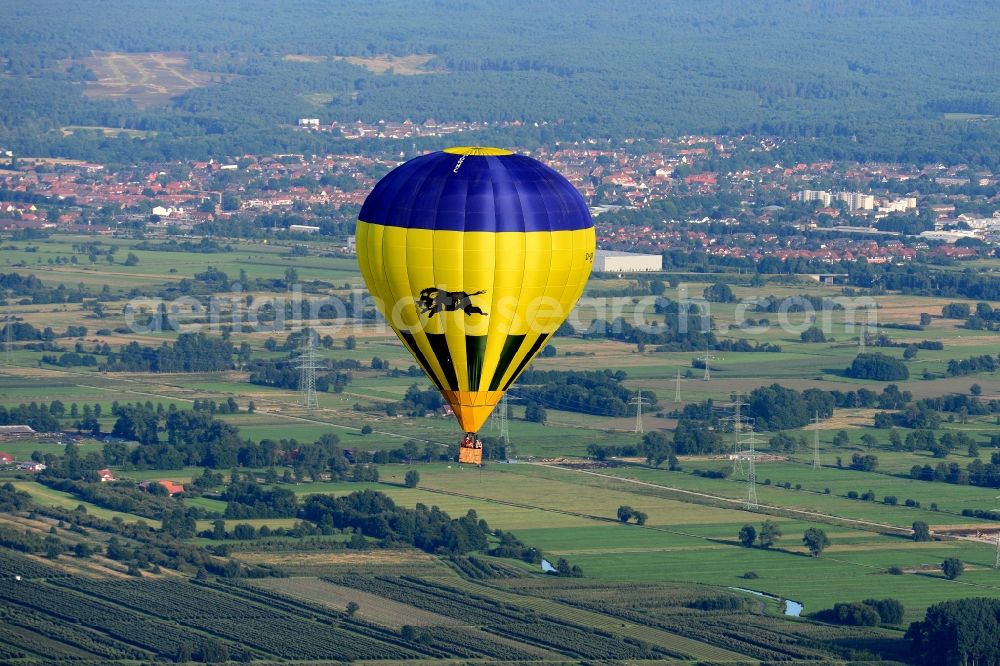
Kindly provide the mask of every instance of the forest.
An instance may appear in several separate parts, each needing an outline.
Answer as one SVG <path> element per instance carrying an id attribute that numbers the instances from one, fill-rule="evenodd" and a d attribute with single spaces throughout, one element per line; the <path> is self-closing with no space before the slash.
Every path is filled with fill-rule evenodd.
<path id="1" fill-rule="evenodd" d="M 798 141 L 790 149 L 802 158 L 968 162 L 993 167 L 999 165 L 1000 95 L 991 83 L 994 63 L 982 55 L 991 49 L 1000 11 L 995 3 L 890 1 L 873 4 L 860 1 L 763 4 L 743 1 L 609 7 L 597 1 L 545 3 L 469 1 L 458 6 L 433 0 L 381 3 L 378 13 L 360 5 L 333 6 L 313 0 L 274 5 L 256 0 L 232 6 L 176 0 L 141 9 L 122 0 L 103 3 L 97 17 L 87 6 L 64 1 L 22 6 L 0 15 L 2 33 L 0 95 L 11 102 L 0 109 L 0 145 L 23 155 L 56 155 L 114 162 L 240 155 L 249 152 L 333 152 L 349 143 L 331 133 L 293 132 L 288 126 L 304 115 L 339 122 L 426 119 L 524 124 L 489 129 L 483 140 L 529 147 L 556 140 L 709 133 L 777 135 Z M 182 55 L 197 86 L 180 88 L 163 101 L 140 103 L 101 94 L 103 84 L 89 64 L 93 53 L 151 54 L 166 52 Z M 341 58 L 379 56 L 429 55 L 419 74 L 374 73 Z M 98 131 L 60 132 L 66 126 L 122 128 L 137 131 L 108 136 Z M 351 149 L 384 151 L 391 143 L 373 140 Z"/>

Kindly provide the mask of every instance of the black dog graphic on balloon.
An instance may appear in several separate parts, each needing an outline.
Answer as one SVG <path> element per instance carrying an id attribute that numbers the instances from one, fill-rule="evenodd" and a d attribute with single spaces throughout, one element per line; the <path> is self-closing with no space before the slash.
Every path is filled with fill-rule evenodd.
<path id="1" fill-rule="evenodd" d="M 470 302 L 471 297 L 486 293 L 485 289 L 471 293 L 463 291 L 450 292 L 434 287 L 430 287 L 421 290 L 417 304 L 422 314 L 426 314 L 431 317 L 438 312 L 462 311 L 467 315 L 477 314 L 484 315 L 488 314 Z"/>

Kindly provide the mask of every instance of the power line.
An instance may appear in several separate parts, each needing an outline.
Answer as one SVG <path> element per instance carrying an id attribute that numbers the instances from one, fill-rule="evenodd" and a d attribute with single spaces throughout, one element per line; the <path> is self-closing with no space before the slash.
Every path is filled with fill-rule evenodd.
<path id="1" fill-rule="evenodd" d="M 819 450 L 819 425 L 820 421 L 817 410 L 812 421 L 814 425 L 813 457 L 812 468 L 817 470 L 821 468 L 821 464 Z"/>
<path id="2" fill-rule="evenodd" d="M 499 436 L 505 447 L 506 448 L 509 444 L 509 407 L 508 396 L 506 393 L 501 397 L 499 420 Z"/>
<path id="3" fill-rule="evenodd" d="M 734 474 L 741 476 L 743 475 L 741 439 L 741 434 L 743 422 L 743 418 L 741 414 L 741 408 L 743 404 L 741 400 L 741 396 L 737 394 L 734 401 L 734 416 L 732 417 L 734 434 L 732 459 Z"/>
<path id="4" fill-rule="evenodd" d="M 642 417 L 642 406 L 645 404 L 651 404 L 642 395 L 642 390 L 638 389 L 635 396 L 628 403 L 636 405 L 636 420 L 634 432 L 640 434 L 644 432 Z"/>
<path id="5" fill-rule="evenodd" d="M 303 350 L 297 360 L 296 367 L 301 370 L 300 385 L 301 405 L 307 408 L 318 408 L 318 399 L 316 393 L 316 376 L 315 371 L 320 367 L 316 359 L 315 351 L 313 347 L 313 332 L 306 328 L 303 343 Z"/>
<path id="6" fill-rule="evenodd" d="M 747 473 L 747 493 L 744 505 L 744 509 L 748 511 L 757 511 L 759 507 L 756 490 L 755 452 L 756 436 L 754 431 L 750 429 L 746 441 L 749 447 L 747 451 L 747 458 L 748 462 Z"/>
<path id="7" fill-rule="evenodd" d="M 4 359 L 5 364 L 9 366 L 13 364 L 13 316 L 8 315 L 5 319 L 5 324 Z"/>
<path id="8" fill-rule="evenodd" d="M 995 557 L 994 568 L 996 569 L 1000 569 L 1000 530 L 997 534 L 996 545 Z"/>

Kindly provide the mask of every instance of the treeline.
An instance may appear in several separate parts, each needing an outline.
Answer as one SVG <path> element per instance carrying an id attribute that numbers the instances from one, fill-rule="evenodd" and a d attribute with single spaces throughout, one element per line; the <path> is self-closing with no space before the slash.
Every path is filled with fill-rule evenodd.
<path id="1" fill-rule="evenodd" d="M 22 404 L 10 408 L 0 405 L 0 425 L 27 425 L 38 432 L 57 432 L 61 428 L 58 420 L 51 411 L 50 406 L 45 403 L 37 403 L 33 402 L 28 404 Z"/>
<path id="2" fill-rule="evenodd" d="M 90 482 L 77 480 L 53 478 L 47 475 L 40 475 L 39 480 L 52 489 L 70 494 L 85 501 L 110 510 L 135 514 L 159 521 L 179 507 L 178 501 L 169 497 L 140 490 L 131 482 Z M 200 509 L 192 508 L 195 513 L 194 518 L 204 518 L 211 517 L 210 513 Z"/>
<path id="3" fill-rule="evenodd" d="M 784 387 L 779 384 L 756 388 L 748 395 L 742 414 L 754 419 L 755 427 L 764 430 L 779 430 L 803 427 L 817 415 L 821 418 L 829 418 L 839 403 L 874 403 L 878 396 L 872 391 L 841 393 L 828 392 L 817 389 L 808 389 L 802 392 Z M 721 427 L 714 401 L 709 400 L 704 402 L 685 405 L 680 414 L 681 418 L 710 422 Z"/>
<path id="4" fill-rule="evenodd" d="M 523 398 L 550 408 L 608 416 L 622 416 L 629 413 L 629 403 L 637 394 L 621 385 L 628 375 L 623 371 L 545 371 L 529 370 L 522 375 L 518 383 L 518 391 Z M 642 396 L 655 406 L 656 396 L 647 391 Z"/>
<path id="5" fill-rule="evenodd" d="M 36 276 L 32 274 L 24 276 L 15 272 L 7 274 L 0 273 L 0 292 L 5 298 L 0 300 L 0 304 L 6 305 L 9 297 L 17 298 L 18 304 L 82 303 L 84 299 L 97 296 L 84 287 L 80 286 L 69 288 L 62 284 L 52 287 L 46 285 Z"/>
<path id="6" fill-rule="evenodd" d="M 948 376 L 962 376 L 984 372 L 994 372 L 1000 368 L 1000 354 L 996 357 L 987 354 L 963 359 L 952 359 L 948 361 L 946 372 Z"/>
<path id="7" fill-rule="evenodd" d="M 813 617 L 821 621 L 845 625 L 862 626 L 896 625 L 903 621 L 905 608 L 897 599 L 867 599 L 861 602 L 836 603 L 832 608 L 813 613 Z"/>
<path id="8" fill-rule="evenodd" d="M 233 480 L 225 489 L 220 498 L 227 502 L 224 517 L 234 519 L 295 517 L 298 513 L 299 505 L 298 498 L 292 490 L 277 485 L 269 488 L 259 485 L 252 475 L 245 475 L 241 478 Z"/>
<path id="9" fill-rule="evenodd" d="M 110 353 L 100 369 L 111 372 L 204 372 L 228 370 L 233 368 L 233 355 L 235 351 L 231 342 L 221 337 L 209 336 L 203 333 L 181 333 L 173 344 L 165 342 L 159 347 L 144 346 L 134 341 L 122 347 L 119 352 Z"/>
<path id="10" fill-rule="evenodd" d="M 26 322 L 8 321 L 0 330 L 0 339 L 15 341 L 42 341 L 49 342 L 61 337 L 83 337 L 87 335 L 88 330 L 85 326 L 69 325 L 64 333 L 58 334 L 50 327 L 39 329 Z"/>
<path id="11" fill-rule="evenodd" d="M 281 360 L 265 359 L 254 359 L 249 365 L 249 383 L 254 384 L 294 390 L 299 390 L 302 373 L 298 366 L 298 358 Z M 340 393 L 350 382 L 353 376 L 348 372 L 338 372 L 345 369 L 359 369 L 363 366 L 359 361 L 352 359 L 338 360 L 325 359 L 316 361 L 315 386 L 317 391 Z"/>
<path id="12" fill-rule="evenodd" d="M 388 544 L 407 544 L 434 554 L 460 555 L 473 551 L 481 551 L 492 555 L 519 559 L 529 562 L 540 562 L 541 554 L 538 550 L 528 547 L 509 533 L 491 531 L 487 523 L 470 510 L 464 517 L 453 519 L 437 507 L 429 508 L 419 503 L 412 509 L 397 506 L 393 500 L 381 492 L 365 490 L 336 498 L 328 495 L 312 495 L 307 498 L 302 509 L 302 516 L 321 526 L 328 525 L 340 529 L 351 528 L 360 529 L 365 536 L 381 540 Z M 497 540 L 491 548 L 491 537 Z"/>
<path id="13" fill-rule="evenodd" d="M 1000 453 L 993 453 L 989 463 L 985 463 L 977 458 L 968 464 L 964 470 L 958 463 L 949 463 L 941 462 L 932 468 L 929 464 L 913 466 L 910 471 L 911 478 L 924 481 L 934 481 L 950 483 L 960 485 L 971 485 L 992 488 L 1000 488 Z M 945 445 L 938 444 L 947 450 Z"/>
<path id="14" fill-rule="evenodd" d="M 712 318 L 704 314 L 695 303 L 684 304 L 659 296 L 654 305 L 656 314 L 663 314 L 663 323 L 656 322 L 642 327 L 633 325 L 620 316 L 610 322 L 595 319 L 580 335 L 585 339 L 604 338 L 637 344 L 642 351 L 652 344 L 654 351 L 693 351 L 709 349 L 718 351 L 741 352 L 781 352 L 780 346 L 773 343 L 741 339 L 720 338 L 713 331 Z M 558 335 L 571 335 L 576 333 L 568 323 L 564 323 L 557 332 Z"/>

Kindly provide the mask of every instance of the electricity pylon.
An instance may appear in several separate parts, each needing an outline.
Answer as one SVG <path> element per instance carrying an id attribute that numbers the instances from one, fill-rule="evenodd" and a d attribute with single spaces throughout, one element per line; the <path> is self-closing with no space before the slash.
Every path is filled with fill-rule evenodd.
<path id="1" fill-rule="evenodd" d="M 996 569 L 1000 569 L 1000 530 L 997 534 L 996 545 L 995 557 L 994 568 Z"/>
<path id="2" fill-rule="evenodd" d="M 316 380 L 315 371 L 319 368 L 313 346 L 313 332 L 307 329 L 303 345 L 303 350 L 297 360 L 296 366 L 300 371 L 300 388 L 301 404 L 308 409 L 318 408 L 318 399 L 316 393 Z"/>
<path id="3" fill-rule="evenodd" d="M 741 396 L 737 394 L 734 397 L 733 407 L 734 411 L 733 416 L 726 419 L 732 421 L 733 425 L 733 446 L 731 458 L 733 462 L 733 474 L 740 476 L 744 475 L 742 461 L 744 454 L 742 447 L 742 437 L 743 427 L 745 419 L 741 414 L 742 401 Z"/>
<path id="4" fill-rule="evenodd" d="M 677 371 L 675 383 L 675 392 L 674 403 L 678 405 L 681 401 L 681 384 L 682 380 L 680 367 Z"/>
<path id="5" fill-rule="evenodd" d="M 644 404 L 650 404 L 647 399 L 642 396 L 642 390 L 640 389 L 636 391 L 636 396 L 631 399 L 629 404 L 634 404 L 636 407 L 636 420 L 634 432 L 640 434 L 644 432 L 642 417 L 642 408 Z"/>
<path id="6" fill-rule="evenodd" d="M 715 359 L 716 357 L 710 355 L 706 352 L 704 356 L 699 358 L 704 362 L 704 381 L 710 381 L 710 361 Z"/>

